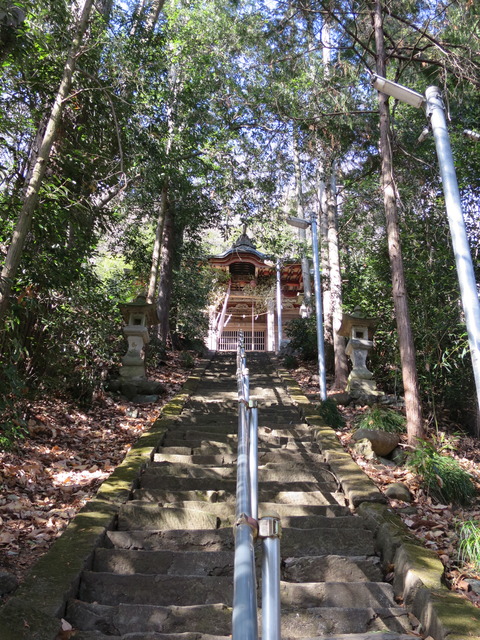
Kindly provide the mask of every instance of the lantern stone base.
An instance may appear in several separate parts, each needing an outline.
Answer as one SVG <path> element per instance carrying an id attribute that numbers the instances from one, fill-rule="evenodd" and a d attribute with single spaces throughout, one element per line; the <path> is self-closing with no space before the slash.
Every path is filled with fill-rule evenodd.
<path id="1" fill-rule="evenodd" d="M 123 380 L 127 380 L 133 382 L 140 382 L 146 379 L 146 374 L 145 367 L 143 363 L 139 364 L 127 364 L 122 361 L 122 366 L 120 369 L 120 376 Z"/>
<path id="2" fill-rule="evenodd" d="M 371 378 L 372 379 L 368 379 L 355 377 L 350 376 L 347 384 L 346 391 L 354 398 L 360 398 L 366 396 L 376 396 L 378 397 L 383 395 L 382 392 L 377 390 L 375 381 Z"/>

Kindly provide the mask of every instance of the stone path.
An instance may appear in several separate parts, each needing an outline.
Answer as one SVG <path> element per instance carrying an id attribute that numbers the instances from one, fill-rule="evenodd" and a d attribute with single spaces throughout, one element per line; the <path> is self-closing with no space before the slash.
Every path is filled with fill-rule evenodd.
<path id="1" fill-rule="evenodd" d="M 219 640 L 231 634 L 234 541 L 232 531 L 235 510 L 236 444 L 237 418 L 235 359 L 234 354 L 218 356 L 213 360 L 195 393 L 164 438 L 160 448 L 141 476 L 129 500 L 120 509 L 115 530 L 108 531 L 101 546 L 96 549 L 90 569 L 83 572 L 76 597 L 69 600 L 65 617 L 76 631 L 75 640 L 178 640 Z M 379 558 L 375 554 L 373 535 L 362 518 L 351 513 L 336 478 L 294 404 L 278 378 L 266 354 L 247 355 L 251 378 L 251 396 L 259 400 L 259 515 L 278 513 L 282 521 L 281 557 L 282 638 L 321 638 L 325 640 L 406 640 L 413 637 L 405 611 L 395 604 L 392 587 L 383 581 Z"/>

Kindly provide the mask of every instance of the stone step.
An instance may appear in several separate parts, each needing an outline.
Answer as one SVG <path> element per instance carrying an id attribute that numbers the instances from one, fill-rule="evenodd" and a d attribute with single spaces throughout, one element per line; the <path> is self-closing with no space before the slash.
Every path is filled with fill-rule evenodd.
<path id="1" fill-rule="evenodd" d="M 179 491 L 184 490 L 200 491 L 219 490 L 226 490 L 234 494 L 236 489 L 236 481 L 232 479 L 209 477 L 203 477 L 197 478 L 168 476 L 152 473 L 147 470 L 141 477 L 141 489 L 157 489 L 166 490 L 166 489 Z M 291 480 L 291 482 L 262 481 L 259 487 L 259 501 L 275 501 L 276 494 L 282 491 L 320 492 L 326 496 L 323 504 L 337 502 L 334 495 L 335 484 L 331 483 L 300 481 Z M 338 494 L 339 498 L 344 494 Z"/>
<path id="2" fill-rule="evenodd" d="M 220 425 L 220 424 L 197 426 L 192 427 L 189 422 L 186 424 L 177 424 L 176 427 L 169 430 L 165 435 L 177 440 L 210 440 L 218 442 L 235 442 L 238 438 L 238 425 Z M 259 426 L 259 440 L 271 445 L 278 445 L 280 440 L 280 444 L 285 444 L 290 441 L 295 441 L 299 443 L 313 443 L 311 431 L 302 427 L 287 425 L 279 428 L 277 424 L 275 428 L 268 426 Z"/>
<path id="3" fill-rule="evenodd" d="M 214 443 L 227 443 L 232 446 L 236 445 L 238 438 L 237 433 L 228 433 L 201 431 L 190 429 L 169 430 L 165 435 L 161 446 L 186 446 L 191 444 L 193 446 L 200 446 L 196 443 L 207 441 Z M 291 442 L 295 442 L 297 446 L 301 443 L 311 443 L 311 434 L 300 435 L 276 432 L 270 430 L 270 432 L 259 432 L 258 440 L 259 446 L 263 445 L 274 446 L 284 446 Z"/>
<path id="4" fill-rule="evenodd" d="M 234 539 L 232 529 L 223 528 L 215 530 L 181 530 L 151 531 L 106 531 L 105 545 L 120 549 L 144 550 L 151 551 L 159 550 L 174 551 L 227 551 L 234 550 Z"/>
<path id="5" fill-rule="evenodd" d="M 166 462 L 173 464 L 186 465 L 192 465 L 204 467 L 223 465 L 234 465 L 237 461 L 237 455 L 233 454 L 202 455 L 178 454 L 161 451 L 153 455 L 153 462 L 157 462 L 161 463 Z M 169 448 L 165 448 L 166 451 Z"/>
<path id="6" fill-rule="evenodd" d="M 231 526 L 232 523 L 228 520 L 228 514 L 225 515 L 223 525 L 219 517 L 213 514 L 196 509 L 172 507 L 170 508 L 164 508 L 154 504 L 134 505 L 127 503 L 119 509 L 117 526 L 118 530 L 141 529 L 151 529 L 155 530 L 162 529 L 215 529 L 220 526 Z"/>
<path id="7" fill-rule="evenodd" d="M 120 603 L 165 606 L 186 606 L 206 604 L 223 604 L 232 605 L 233 593 L 233 579 L 229 576 L 183 576 L 139 574 L 129 575 L 84 571 L 79 589 L 79 599 L 88 602 L 98 602 L 102 604 L 115 605 Z M 393 590 L 391 585 L 384 583 L 357 583 L 327 582 L 293 583 L 280 581 L 280 597 L 282 609 L 307 609 L 313 607 L 341 607 L 346 603 L 355 603 L 355 607 L 379 609 L 394 607 Z"/>
<path id="8" fill-rule="evenodd" d="M 281 573 L 282 579 L 291 582 L 336 582 L 340 581 L 351 582 L 381 582 L 383 577 L 380 560 L 377 556 L 353 556 L 327 555 L 292 557 L 287 557 L 282 552 L 282 560 Z"/>
<path id="9" fill-rule="evenodd" d="M 237 388 L 234 388 L 230 385 L 224 385 L 213 382 L 210 384 L 203 384 L 196 392 L 194 399 L 189 400 L 186 404 L 186 409 L 207 403 L 215 402 L 219 403 L 223 406 L 227 405 L 232 406 L 238 403 L 239 398 Z M 263 383 L 250 385 L 249 398 L 257 401 L 260 409 L 267 407 L 281 408 L 286 407 L 291 408 L 295 406 L 284 390 L 277 386 L 273 385 L 269 385 L 268 380 Z"/>
<path id="10" fill-rule="evenodd" d="M 205 417 L 211 414 L 229 414 L 238 415 L 238 401 L 214 401 L 190 400 L 185 406 L 182 416 L 191 413 L 200 413 Z M 268 420 L 275 424 L 275 420 L 280 419 L 283 421 L 292 421 L 292 423 L 301 422 L 300 413 L 295 404 L 289 405 L 281 405 L 274 403 L 259 403 L 258 410 L 259 416 L 264 421 Z"/>
<path id="11" fill-rule="evenodd" d="M 75 631 L 75 640 L 231 640 L 231 633 L 227 636 L 223 636 L 207 634 L 201 634 L 196 632 L 174 633 L 157 633 L 143 632 L 131 633 L 120 636 L 118 635 L 105 635 L 100 632 L 92 631 Z M 306 640 L 412 640 L 412 638 L 418 638 L 418 634 L 399 634 L 391 632 L 383 632 L 373 631 L 372 633 L 348 634 L 333 635 L 329 633 L 327 635 L 303 637 Z M 295 636 L 288 636 L 282 635 L 282 640 L 294 640 Z"/>
<path id="12" fill-rule="evenodd" d="M 208 552 L 198 551 L 151 551 L 97 548 L 94 555 L 92 570 L 99 572 L 105 572 L 129 575 L 134 573 L 149 574 L 187 575 L 208 576 L 233 576 L 234 551 L 212 551 Z"/>
<path id="13" fill-rule="evenodd" d="M 238 417 L 229 421 L 222 419 L 214 420 L 215 416 L 212 417 L 199 423 L 194 421 L 189 418 L 179 418 L 168 432 L 179 435 L 179 438 L 184 438 L 184 431 L 194 432 L 203 438 L 207 437 L 211 438 L 217 435 L 237 436 L 238 432 Z M 273 435 L 279 437 L 292 437 L 301 440 L 312 440 L 312 431 L 308 426 L 301 423 L 280 422 L 268 423 L 259 420 L 258 426 L 260 435 Z"/>
<path id="14" fill-rule="evenodd" d="M 153 488 L 144 487 L 134 490 L 133 495 L 136 500 L 143 500 L 158 503 L 178 503 L 191 501 L 219 502 L 234 502 L 236 498 L 235 486 L 230 484 L 230 490 L 220 489 L 206 489 L 202 490 L 190 489 L 175 489 L 157 488 L 157 484 L 153 483 Z M 315 506 L 329 506 L 336 508 L 346 509 L 343 494 L 338 493 L 330 494 L 325 494 L 318 490 L 310 491 L 279 491 L 275 490 L 269 491 L 261 487 L 259 494 L 261 504 L 268 503 L 278 506 L 277 512 L 281 515 L 288 512 L 288 506 L 293 505 L 304 507 Z"/>
<path id="15" fill-rule="evenodd" d="M 145 529 L 157 530 L 162 529 L 197 528 L 208 528 L 207 523 L 211 523 L 211 528 L 216 528 L 224 526 L 233 526 L 235 522 L 235 503 L 223 503 L 187 502 L 162 506 L 158 504 L 135 500 L 121 506 L 118 516 L 118 530 Z M 351 515 L 335 517 L 331 517 L 320 514 L 298 515 L 281 516 L 282 527 L 306 529 L 325 528 L 367 528 L 362 518 Z M 273 515 L 278 512 L 275 505 L 268 515 Z M 262 512 L 260 507 L 260 516 Z"/>
<path id="16" fill-rule="evenodd" d="M 202 551 L 225 551 L 234 549 L 234 541 L 232 529 L 228 528 L 222 528 L 214 530 L 163 530 L 149 531 L 141 530 L 119 531 L 107 531 L 106 536 L 107 545 L 115 548 L 143 550 Z M 375 551 L 371 532 L 360 529 L 330 529 L 326 528 L 308 529 L 296 529 L 286 527 L 282 529 L 281 552 L 283 557 L 321 556 L 330 554 L 344 556 L 375 556 Z"/>
<path id="17" fill-rule="evenodd" d="M 272 369 L 272 373 L 263 373 L 259 372 L 252 376 L 251 377 L 251 383 L 256 386 L 267 385 L 281 385 L 281 380 L 277 374 Z M 207 371 L 200 384 L 201 388 L 205 385 L 217 383 L 222 384 L 226 386 L 233 385 L 237 388 L 237 382 L 236 377 L 228 379 L 222 377 L 218 377 L 215 373 Z M 284 389 L 281 390 L 285 393 Z"/>
<path id="18" fill-rule="evenodd" d="M 372 631 L 372 632 L 348 634 L 333 634 L 329 632 L 327 634 L 307 636 L 303 636 L 304 640 L 412 640 L 412 638 L 416 638 L 418 640 L 418 634 L 398 633 L 387 631 L 386 632 Z M 282 635 L 282 640 L 292 640 L 298 636 L 292 635 Z M 152 640 L 161 640 L 154 637 Z"/>
<path id="19" fill-rule="evenodd" d="M 382 632 L 388 632 L 405 633 L 409 628 L 408 616 L 405 610 L 397 607 L 355 607 L 353 601 L 351 606 L 339 607 L 313 607 L 297 609 L 291 612 L 282 613 L 281 622 L 282 638 L 300 638 L 317 637 L 323 640 L 341 637 L 350 640 L 361 633 L 362 637 L 375 639 L 384 637 Z M 408 640 L 412 640 L 410 635 Z"/>
<path id="20" fill-rule="evenodd" d="M 333 529 L 326 528 L 304 529 L 282 527 L 281 552 L 283 557 L 294 557 L 328 555 L 329 554 L 345 556 L 375 556 L 373 537 L 371 531 L 355 528 Z"/>
<path id="21" fill-rule="evenodd" d="M 180 452 L 180 448 L 183 448 L 185 454 L 202 455 L 237 454 L 237 437 L 226 442 L 216 438 L 207 439 L 202 437 L 185 439 L 176 437 L 174 434 L 166 434 L 163 441 L 162 449 L 166 447 L 170 448 L 174 447 L 176 451 Z M 312 443 L 309 439 L 301 440 L 293 438 L 284 437 L 280 437 L 271 442 L 265 441 L 265 439 L 259 439 L 258 452 L 263 453 L 281 451 L 296 453 L 308 452 L 319 453 L 319 448 L 316 443 Z"/>
<path id="22" fill-rule="evenodd" d="M 321 482 L 328 486 L 330 490 L 338 489 L 338 484 L 334 475 L 325 463 L 309 466 L 305 464 L 267 462 L 258 466 L 258 476 L 259 482 L 269 481 L 302 482 Z M 146 468 L 142 477 L 147 475 L 162 476 L 173 476 L 179 478 L 214 478 L 232 480 L 237 478 L 237 465 L 210 467 L 205 467 L 189 465 L 174 464 L 166 462 L 152 462 Z"/>
<path id="23" fill-rule="evenodd" d="M 261 502 L 259 505 L 259 513 L 261 517 L 267 515 L 273 515 L 281 517 L 284 526 L 294 526 L 303 528 L 297 524 L 288 524 L 289 519 L 298 516 L 302 517 L 309 516 L 322 516 L 327 520 L 336 520 L 341 517 L 344 522 L 347 522 L 346 517 L 352 518 L 352 515 L 349 509 L 340 505 L 309 505 L 281 504 L 273 502 Z M 125 504 L 141 506 L 154 504 L 152 508 L 165 507 L 172 507 L 201 510 L 216 515 L 220 517 L 225 514 L 229 516 L 234 514 L 236 506 L 233 500 L 227 501 L 215 500 L 217 501 L 197 500 L 171 501 L 167 499 L 163 501 L 147 501 L 142 498 L 138 499 L 137 494 L 142 495 L 139 490 L 134 492 L 133 499 Z M 364 528 L 362 520 L 354 520 L 355 525 Z"/>
<path id="24" fill-rule="evenodd" d="M 287 454 L 299 454 L 310 455 L 310 453 L 316 454 L 320 453 L 318 444 L 309 442 L 296 442 L 293 438 L 282 442 L 280 446 L 264 445 L 261 442 L 258 450 L 259 456 L 265 453 L 272 453 L 283 452 Z M 192 455 L 236 455 L 237 451 L 237 447 L 228 443 L 224 443 L 207 441 L 194 443 L 190 451 Z M 186 441 L 181 441 L 185 445 Z M 189 447 L 184 448 L 189 449 Z"/>
<path id="25" fill-rule="evenodd" d="M 178 633 L 167 634 L 160 633 L 142 632 L 130 633 L 122 635 L 104 635 L 103 633 L 95 631 L 75 631 L 74 640 L 231 640 L 231 635 L 227 636 L 222 636 L 207 634 L 200 634 L 196 632 Z M 375 640 L 382 640 L 380 637 Z M 395 637 L 393 640 L 397 640 Z"/>
<path id="26" fill-rule="evenodd" d="M 133 490 L 133 498 L 136 500 L 154 502 L 158 504 L 179 504 L 202 501 L 208 504 L 220 502 L 235 502 L 236 498 L 236 494 L 232 487 L 231 491 L 221 490 L 205 490 L 201 491 L 193 490 L 172 490 L 158 489 L 155 487 L 151 489 L 142 488 Z"/>
<path id="27" fill-rule="evenodd" d="M 104 572 L 128 575 L 135 573 L 154 574 L 212 576 L 233 576 L 234 551 L 211 551 L 207 552 L 197 551 L 190 552 L 154 551 L 96 548 L 92 569 L 97 572 Z M 347 582 L 380 582 L 382 578 L 379 559 L 375 557 L 356 556 L 348 557 L 334 555 L 283 559 L 281 570 L 282 579 L 292 582 L 337 582 L 341 580 Z M 256 561 L 260 564 L 260 556 Z"/>
<path id="28" fill-rule="evenodd" d="M 111 606 L 95 603 L 87 603 L 77 600 L 71 600 L 67 607 L 67 616 L 70 623 L 76 629 L 102 632 L 111 635 L 122 635 L 138 632 L 139 628 L 148 633 L 205 633 L 229 635 L 231 631 L 232 617 L 232 611 L 231 607 L 221 604 L 185 606 L 165 606 L 120 604 Z"/>
<path id="29" fill-rule="evenodd" d="M 154 454 L 153 461 L 161 463 L 166 462 L 173 464 L 188 465 L 194 465 L 203 467 L 224 465 L 235 465 L 237 461 L 237 455 L 233 454 L 201 455 L 181 454 L 169 453 L 167 448 L 162 448 L 162 450 Z M 259 453 L 259 463 L 264 464 L 270 462 L 288 464 L 303 464 L 306 466 L 324 466 L 328 468 L 324 460 L 324 455 L 310 452 L 296 453 L 283 450 L 278 450 L 274 452 L 264 451 Z"/>
<path id="30" fill-rule="evenodd" d="M 120 603 L 167 606 L 175 605 L 179 606 L 223 603 L 231 606 L 233 593 L 233 579 L 229 576 L 177 576 L 138 574 L 128 575 L 83 571 L 79 589 L 78 599 L 87 602 L 96 602 L 108 605 L 116 605 Z"/>
<path id="31" fill-rule="evenodd" d="M 106 605 L 95 603 L 86 603 L 72 599 L 67 605 L 67 615 L 70 622 L 76 629 L 98 631 L 112 635 L 122 635 L 138 632 L 139 628 L 148 633 L 186 633 L 190 632 L 228 635 L 231 631 L 232 617 L 232 609 L 224 604 L 181 606 L 163 606 L 130 604 Z M 393 608 L 389 609 L 321 607 L 286 613 L 281 617 L 282 635 L 297 638 L 328 633 L 351 633 L 395 630 L 404 631 L 407 616 L 404 610 Z"/>
<path id="32" fill-rule="evenodd" d="M 200 413 L 184 409 L 175 424 L 178 425 L 185 425 L 189 424 L 193 428 L 203 428 L 209 425 L 223 425 L 234 431 L 238 431 L 238 411 Z M 274 419 L 270 415 L 266 415 L 261 411 L 259 411 L 258 419 L 259 427 L 276 427 L 280 426 L 283 428 L 294 427 L 302 429 L 306 427 L 297 413 L 293 419 L 289 416 L 284 419 L 281 413 L 277 412 Z"/>

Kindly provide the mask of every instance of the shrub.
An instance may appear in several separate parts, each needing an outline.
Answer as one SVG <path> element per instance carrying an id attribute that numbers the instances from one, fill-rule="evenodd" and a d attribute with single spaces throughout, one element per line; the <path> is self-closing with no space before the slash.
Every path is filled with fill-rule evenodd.
<path id="1" fill-rule="evenodd" d="M 475 571 L 480 572 L 480 523 L 474 520 L 470 520 L 459 524 L 459 541 L 458 558 L 460 563 L 470 565 Z"/>
<path id="2" fill-rule="evenodd" d="M 316 316 L 313 313 L 309 318 L 296 318 L 290 321 L 286 326 L 286 334 L 290 339 L 289 347 L 296 351 L 298 351 L 305 360 L 313 360 L 317 358 L 317 352 Z"/>
<path id="3" fill-rule="evenodd" d="M 14 365 L 10 365 L 0 362 L 0 450 L 8 450 L 14 447 L 16 441 L 25 437 L 27 430 L 21 407 L 22 406 L 21 399 L 25 392 L 25 388 L 16 368 Z"/>
<path id="4" fill-rule="evenodd" d="M 298 367 L 298 361 L 296 357 L 292 355 L 286 355 L 283 359 L 283 363 L 286 369 L 294 369 Z"/>
<path id="5" fill-rule="evenodd" d="M 28 432 L 26 426 L 19 421 L 17 423 L 18 418 L 13 418 L 15 419 L 2 421 L 0 424 L 0 450 L 9 450 L 13 448 L 17 440 L 23 439 Z"/>
<path id="6" fill-rule="evenodd" d="M 443 454 L 431 443 L 422 441 L 417 444 L 417 449 L 408 456 L 407 464 L 413 471 L 421 476 L 429 493 L 439 501 L 464 505 L 470 504 L 476 494 L 476 489 L 470 476 L 454 458 Z"/>
<path id="7" fill-rule="evenodd" d="M 376 406 L 370 408 L 356 420 L 355 428 L 373 429 L 380 430 L 392 433 L 404 433 L 406 430 L 406 418 L 401 414 L 391 409 L 387 409 Z"/>
<path id="8" fill-rule="evenodd" d="M 320 404 L 318 408 L 318 413 L 325 421 L 329 426 L 335 429 L 342 428 L 345 424 L 345 420 L 340 412 L 336 403 L 331 399 L 327 399 Z"/>
<path id="9" fill-rule="evenodd" d="M 191 353 L 187 351 L 183 351 L 180 355 L 180 362 L 183 367 L 188 369 L 192 369 L 195 365 L 195 360 Z"/>

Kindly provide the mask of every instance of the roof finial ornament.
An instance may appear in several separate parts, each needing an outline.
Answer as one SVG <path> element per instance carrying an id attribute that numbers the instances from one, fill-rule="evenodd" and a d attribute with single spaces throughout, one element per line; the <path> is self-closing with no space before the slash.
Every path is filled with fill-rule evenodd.
<path id="1" fill-rule="evenodd" d="M 247 232 L 247 226 L 248 222 L 247 218 L 242 216 L 240 220 L 242 224 L 242 232 L 238 239 L 234 242 L 233 247 L 234 248 L 244 247 L 255 248 L 253 241 L 248 237 Z"/>

